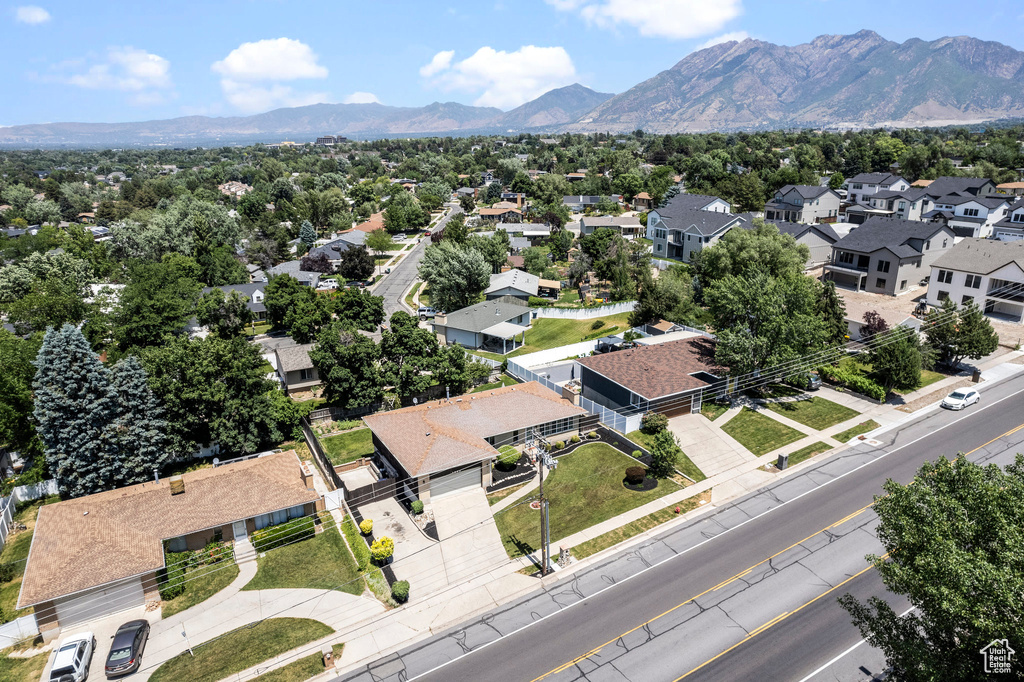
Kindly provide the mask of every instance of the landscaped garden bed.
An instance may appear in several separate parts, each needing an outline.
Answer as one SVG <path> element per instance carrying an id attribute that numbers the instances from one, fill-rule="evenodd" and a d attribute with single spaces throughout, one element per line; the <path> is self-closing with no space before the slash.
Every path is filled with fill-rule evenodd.
<path id="1" fill-rule="evenodd" d="M 675 468 L 684 474 L 695 483 L 703 480 L 707 477 L 686 454 L 686 453 L 680 450 L 680 454 L 676 462 Z M 644 433 L 640 429 L 626 434 L 627 438 L 647 450 L 651 447 L 653 436 Z M 645 463 L 649 463 L 649 456 L 645 459 L 641 458 Z"/>

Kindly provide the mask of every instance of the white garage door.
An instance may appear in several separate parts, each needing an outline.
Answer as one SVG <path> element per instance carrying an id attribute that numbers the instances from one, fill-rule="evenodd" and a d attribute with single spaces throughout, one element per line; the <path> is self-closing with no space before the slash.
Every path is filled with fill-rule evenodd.
<path id="1" fill-rule="evenodd" d="M 435 499 L 441 496 L 461 492 L 472 488 L 481 486 L 481 470 L 479 465 L 474 465 L 472 468 L 438 476 L 431 476 L 429 482 L 431 499 Z"/>
<path id="2" fill-rule="evenodd" d="M 141 580 L 138 577 L 86 591 L 69 598 L 55 602 L 59 625 L 63 628 L 145 604 L 145 598 Z"/>

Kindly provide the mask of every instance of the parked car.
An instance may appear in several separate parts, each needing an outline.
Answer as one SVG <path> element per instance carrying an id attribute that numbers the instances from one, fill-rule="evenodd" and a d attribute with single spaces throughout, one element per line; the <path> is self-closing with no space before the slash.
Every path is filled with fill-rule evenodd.
<path id="1" fill-rule="evenodd" d="M 957 389 L 944 398 L 941 403 L 942 407 L 953 410 L 961 410 L 969 406 L 977 403 L 980 399 L 980 394 L 975 389 Z"/>
<path id="2" fill-rule="evenodd" d="M 49 682 L 83 682 L 88 677 L 91 660 L 95 646 L 95 637 L 90 631 L 71 636 L 63 640 L 57 649 L 50 672 Z"/>
<path id="3" fill-rule="evenodd" d="M 134 620 L 120 626 L 114 635 L 105 665 L 105 673 L 107 678 L 112 678 L 130 674 L 138 670 L 141 664 L 141 658 L 150 634 L 150 624 L 145 620 Z"/>
<path id="4" fill-rule="evenodd" d="M 334 290 L 338 289 L 339 285 L 337 281 L 333 279 L 325 279 L 320 281 L 318 288 L 322 290 Z"/>
<path id="5" fill-rule="evenodd" d="M 403 241 L 406 239 L 406 235 L 403 233 L 399 233 L 392 235 L 392 241 L 394 242 Z"/>
<path id="6" fill-rule="evenodd" d="M 424 320 L 433 318 L 437 315 L 437 311 L 434 308 L 426 306 L 420 306 L 418 309 L 418 316 L 420 320 Z"/>

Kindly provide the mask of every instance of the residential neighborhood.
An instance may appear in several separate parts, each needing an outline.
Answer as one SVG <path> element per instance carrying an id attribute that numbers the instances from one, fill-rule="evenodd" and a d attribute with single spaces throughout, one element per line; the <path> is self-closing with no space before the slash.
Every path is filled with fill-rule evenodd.
<path id="1" fill-rule="evenodd" d="M 305 79 L 327 79 L 328 65 L 296 38 L 276 38 L 270 76 L 255 74 L 263 41 L 244 43 L 210 68 L 234 109 L 182 107 L 181 121 L 148 142 L 68 142 L 0 144 L 0 680 L 58 682 L 101 679 L 230 681 L 791 679 L 795 680 L 990 679 L 981 653 L 1020 649 L 1020 531 L 1024 510 L 1024 348 L 1024 125 L 1012 117 L 961 124 L 955 106 L 931 102 L 914 113 L 954 117 L 941 126 L 900 119 L 878 95 L 879 124 L 756 117 L 736 127 L 682 102 L 702 96 L 689 85 L 671 105 L 691 118 L 667 124 L 626 111 L 666 83 L 729 66 L 768 44 L 742 31 L 691 49 L 708 62 L 662 73 L 659 84 L 618 95 L 591 90 L 560 47 L 523 46 L 521 65 L 499 69 L 504 50 L 437 51 L 417 68 L 423 83 L 459 98 L 479 79 L 490 83 L 473 104 L 443 100 L 416 112 L 366 91 L 303 93 Z M 137 106 L 164 106 L 152 83 L 189 92 L 185 76 L 139 48 L 107 48 L 110 63 L 87 72 L 95 89 L 133 95 Z M 559 30 L 632 32 L 649 9 L 589 1 L 545 4 Z M 636 40 L 710 39 L 694 27 L 704 11 L 670 2 Z M 881 50 L 875 33 L 815 38 L 810 50 Z M 242 113 L 272 122 L 302 108 L 303 123 L 234 136 Z M 533 62 L 557 64 L 569 77 L 542 86 L 518 74 Z M 13 7 L 16 31 L 51 26 L 44 8 Z M 74 60 L 32 78 L 80 87 Z M 533 9 L 487 24 L 532 34 Z M 187 135 L 208 118 L 225 129 L 200 145 Z M 741 98 L 802 96 L 747 83 Z M 978 107 L 996 88 L 976 72 Z M 392 61 L 393 44 L 384 40 L 372 60 Z M 456 29 L 468 8 L 452 8 L 446 32 Z M 292 21 L 251 8 L 267 26 Z M 772 69 L 797 69 L 777 53 Z"/>

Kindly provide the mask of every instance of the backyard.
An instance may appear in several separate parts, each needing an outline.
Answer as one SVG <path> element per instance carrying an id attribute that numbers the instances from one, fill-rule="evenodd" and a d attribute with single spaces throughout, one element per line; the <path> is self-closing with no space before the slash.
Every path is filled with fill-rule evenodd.
<path id="1" fill-rule="evenodd" d="M 16 607 L 23 575 L 31 544 L 33 532 L 39 508 L 45 504 L 60 501 L 56 495 L 24 506 L 13 514 L 14 521 L 25 524 L 26 530 L 16 532 L 9 536 L 6 544 L 0 554 L 0 564 L 12 564 L 14 568 L 14 575 L 12 579 L 0 585 L 0 624 L 32 612 L 31 608 L 17 611 Z"/>
<path id="2" fill-rule="evenodd" d="M 643 492 L 632 491 L 623 486 L 625 468 L 637 464 L 634 460 L 602 442 L 583 446 L 572 453 L 559 458 L 557 467 L 545 479 L 545 493 L 550 502 L 551 543 L 682 488 L 672 480 L 660 480 L 656 489 Z M 534 551 L 540 546 L 539 511 L 530 508 L 528 504 L 517 504 L 495 514 L 495 521 L 508 555 L 515 557 Z"/>
<path id="3" fill-rule="evenodd" d="M 333 589 L 355 595 L 362 594 L 363 584 L 355 562 L 330 516 L 325 514 L 325 529 L 314 537 L 271 549 L 257 559 L 257 574 L 241 589 L 250 590 L 289 588 Z"/>
<path id="4" fill-rule="evenodd" d="M 473 389 L 470 393 L 476 393 L 512 385 L 518 383 L 516 380 L 509 376 L 505 375 L 501 375 L 498 381 L 480 385 Z"/>
<path id="5" fill-rule="evenodd" d="M 765 407 L 776 413 L 816 430 L 825 429 L 858 416 L 859 412 L 850 408 L 820 397 L 812 397 L 808 399 L 795 401 L 770 403 Z"/>
<path id="6" fill-rule="evenodd" d="M 540 318 L 534 321 L 532 325 L 526 332 L 524 345 L 505 356 L 481 351 L 472 351 L 476 354 L 500 361 L 506 357 L 513 357 L 538 351 L 600 338 L 618 333 L 626 332 L 630 328 L 628 322 L 628 312 L 597 319 L 570 319 Z M 596 328 L 593 326 L 598 322 L 604 323 Z"/>
<path id="7" fill-rule="evenodd" d="M 745 406 L 742 411 L 727 422 L 721 427 L 724 431 L 756 456 L 760 456 L 803 438 L 805 434 Z"/>
<path id="8" fill-rule="evenodd" d="M 230 632 L 210 642 L 193 647 L 194 656 L 187 651 L 165 662 L 150 677 L 151 682 L 163 682 L 185 680 L 192 682 L 215 682 L 233 675 L 292 649 L 324 637 L 334 632 L 332 628 L 315 620 L 300 618 L 270 618 Z"/>
<path id="9" fill-rule="evenodd" d="M 333 465 L 341 465 L 373 454 L 374 448 L 372 441 L 372 431 L 368 428 L 364 427 L 319 439 L 325 454 Z"/>

